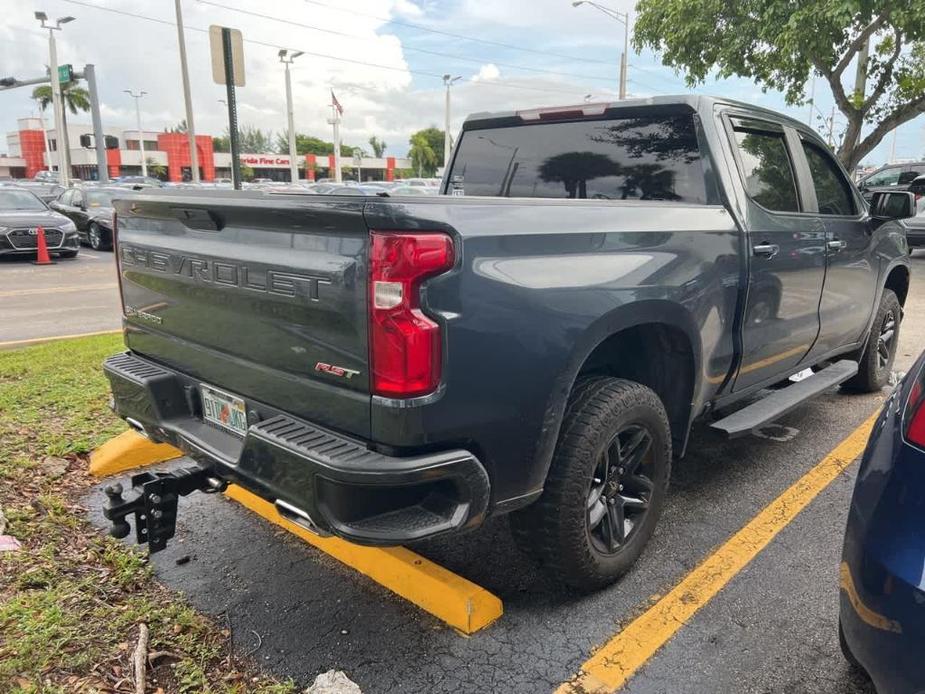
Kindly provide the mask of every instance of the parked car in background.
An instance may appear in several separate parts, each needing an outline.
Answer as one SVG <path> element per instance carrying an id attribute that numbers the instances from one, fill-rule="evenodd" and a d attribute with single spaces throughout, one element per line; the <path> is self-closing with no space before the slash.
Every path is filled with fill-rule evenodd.
<path id="1" fill-rule="evenodd" d="M 5 185 L 13 186 L 31 191 L 44 202 L 50 202 L 59 196 L 66 188 L 53 181 L 38 181 L 27 179 L 7 181 Z"/>
<path id="2" fill-rule="evenodd" d="M 397 185 L 387 189 L 390 196 L 405 195 L 428 196 L 439 194 L 439 189 L 431 186 L 421 186 Z"/>
<path id="3" fill-rule="evenodd" d="M 341 186 L 325 191 L 325 194 L 330 195 L 370 196 L 378 195 L 390 192 L 386 187 L 365 184 L 361 185 L 355 184 L 348 186 Z"/>
<path id="4" fill-rule="evenodd" d="M 120 185 L 125 184 L 134 186 L 155 187 L 164 187 L 164 182 L 159 179 L 148 176 L 143 176 L 129 175 L 115 178 L 112 182 Z"/>
<path id="5" fill-rule="evenodd" d="M 874 193 L 878 192 L 908 190 L 911 182 L 920 176 L 925 175 L 925 162 L 909 162 L 911 163 L 892 164 L 884 166 L 861 179 L 858 184 L 859 189 L 866 200 L 870 202 Z"/>
<path id="6" fill-rule="evenodd" d="M 114 196 L 126 197 L 126 189 L 115 187 L 108 188 L 100 187 L 70 188 L 49 205 L 54 210 L 66 216 L 74 222 L 81 240 L 89 245 L 95 250 L 112 250 L 113 238 L 113 210 L 112 201 Z"/>
<path id="7" fill-rule="evenodd" d="M 29 188 L 0 187 L 0 255 L 35 255 L 38 244 L 38 228 L 43 227 L 46 244 L 50 253 L 63 257 L 75 257 L 79 250 L 79 242 L 76 227 L 70 219 L 52 210 Z"/>
<path id="8" fill-rule="evenodd" d="M 905 222 L 907 229 L 907 240 L 911 249 L 925 248 L 925 174 L 915 179 L 909 186 L 909 190 L 915 197 L 916 211 L 916 215 Z"/>
<path id="9" fill-rule="evenodd" d="M 843 652 L 848 660 L 868 673 L 880 694 L 913 694 L 925 690 L 925 546 L 925 358 L 925 352 L 886 401 L 874 426 L 860 466 L 850 507 L 840 571 L 840 611 L 839 634 Z"/>

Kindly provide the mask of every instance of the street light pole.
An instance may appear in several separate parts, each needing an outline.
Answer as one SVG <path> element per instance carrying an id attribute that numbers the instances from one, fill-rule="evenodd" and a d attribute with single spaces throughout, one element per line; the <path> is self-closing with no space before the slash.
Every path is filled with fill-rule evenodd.
<path id="1" fill-rule="evenodd" d="M 42 11 L 36 11 L 33 16 L 40 21 L 41 27 L 49 31 L 49 47 L 50 73 L 58 158 L 59 180 L 60 184 L 65 187 L 69 184 L 68 157 L 68 138 L 64 124 L 63 101 L 59 77 L 56 44 L 54 32 L 61 30 L 63 25 L 73 21 L 75 17 L 67 16 L 58 18 L 54 25 L 50 24 L 46 13 Z"/>
<path id="2" fill-rule="evenodd" d="M 591 0 L 573 0 L 572 4 L 573 8 L 585 4 L 592 6 L 608 16 L 624 24 L 624 44 L 623 51 L 621 55 L 619 79 L 619 99 L 622 100 L 626 99 L 627 72 L 627 67 L 629 44 L 629 12 L 621 12 L 605 6 Z"/>
<path id="3" fill-rule="evenodd" d="M 443 163 L 444 167 L 448 167 L 452 145 L 452 141 L 450 129 L 451 115 L 451 103 L 450 88 L 454 83 L 463 78 L 460 76 L 452 76 L 449 74 L 443 74 L 443 80 L 445 87 L 445 128 L 444 151 L 444 159 Z"/>
<path id="4" fill-rule="evenodd" d="M 137 129 L 139 140 L 139 145 L 141 158 L 142 176 L 147 178 L 147 169 L 144 145 L 144 136 L 142 131 L 140 111 L 140 99 L 148 93 L 142 90 L 136 94 L 129 90 L 122 90 L 131 96 L 135 99 Z"/>
<path id="5" fill-rule="evenodd" d="M 300 51 L 289 51 L 286 49 L 281 49 L 278 54 L 280 61 L 285 65 L 285 80 L 287 111 L 288 129 L 288 143 L 289 149 L 291 182 L 298 182 L 298 174 L 295 131 L 294 126 L 293 104 L 291 84 L 290 67 L 294 60 L 304 53 Z"/>
<path id="6" fill-rule="evenodd" d="M 181 0 L 175 0 L 175 10 L 181 68 L 186 115 L 187 132 L 189 143 L 192 180 L 195 184 L 200 181 L 200 177 L 196 139 L 188 68 L 182 15 Z"/>

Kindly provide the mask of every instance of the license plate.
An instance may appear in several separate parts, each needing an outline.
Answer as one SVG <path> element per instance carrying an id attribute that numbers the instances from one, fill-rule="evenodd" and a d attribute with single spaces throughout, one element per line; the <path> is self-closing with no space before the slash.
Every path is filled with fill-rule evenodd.
<path id="1" fill-rule="evenodd" d="M 203 419 L 242 437 L 247 433 L 247 422 L 245 404 L 243 399 L 204 384 L 200 384 L 203 409 Z"/>

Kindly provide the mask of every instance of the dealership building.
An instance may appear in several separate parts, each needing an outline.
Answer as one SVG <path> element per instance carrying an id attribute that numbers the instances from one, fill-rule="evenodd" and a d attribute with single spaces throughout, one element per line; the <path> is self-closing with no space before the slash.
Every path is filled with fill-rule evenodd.
<path id="1" fill-rule="evenodd" d="M 140 175 L 142 170 L 141 141 L 150 176 L 153 169 L 161 169 L 165 180 L 173 182 L 191 180 L 189 141 L 186 133 L 128 130 L 103 128 L 110 147 L 106 151 L 108 177 Z M 0 178 L 31 178 L 39 171 L 51 168 L 50 163 L 57 165 L 57 135 L 54 129 L 44 131 L 39 118 L 31 117 L 17 120 L 18 131 L 7 133 L 7 154 L 0 154 Z M 82 136 L 92 142 L 92 127 L 88 125 L 67 124 L 72 176 L 84 180 L 98 180 L 96 150 L 79 146 Z M 231 153 L 214 151 L 212 136 L 196 135 L 200 179 L 206 181 L 231 177 Z M 250 167 L 254 177 L 283 181 L 290 181 L 290 157 L 286 154 L 264 153 L 241 153 L 240 158 L 242 167 Z M 374 158 L 370 157 L 355 158 L 341 156 L 341 168 L 354 168 L 358 163 L 363 180 L 394 180 L 396 169 L 412 168 L 410 159 L 391 157 Z M 300 178 L 310 180 L 326 177 L 333 178 L 334 156 L 309 154 L 299 157 Z"/>

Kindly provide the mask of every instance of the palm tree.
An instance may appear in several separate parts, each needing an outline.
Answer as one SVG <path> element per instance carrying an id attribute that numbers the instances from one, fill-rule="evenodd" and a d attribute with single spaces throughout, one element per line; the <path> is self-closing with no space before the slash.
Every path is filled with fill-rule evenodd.
<path id="1" fill-rule="evenodd" d="M 66 134 L 66 113 L 69 109 L 71 113 L 76 115 L 78 111 L 85 112 L 90 111 L 90 100 L 88 91 L 78 86 L 75 81 L 60 84 L 64 107 L 62 111 L 62 126 Z M 32 99 L 37 102 L 42 113 L 53 102 L 52 87 L 48 85 L 42 85 L 35 88 L 32 93 Z M 64 152 L 67 163 L 66 169 L 70 171 L 70 152 Z"/>
<path id="2" fill-rule="evenodd" d="M 425 174 L 432 175 L 438 164 L 438 158 L 437 154 L 431 146 L 427 138 L 422 131 L 413 135 L 410 140 L 410 144 L 409 157 L 412 161 L 413 167 L 417 169 L 419 177 Z"/>
<path id="3" fill-rule="evenodd" d="M 65 106 L 71 113 L 76 115 L 79 112 L 86 112 L 90 110 L 90 100 L 88 91 L 76 85 L 76 82 L 69 82 L 61 85 L 61 91 Z M 53 101 L 51 85 L 43 85 L 35 88 L 32 93 L 32 98 L 37 101 L 41 110 L 44 111 Z"/>

